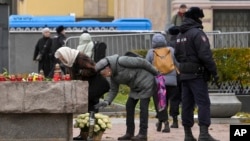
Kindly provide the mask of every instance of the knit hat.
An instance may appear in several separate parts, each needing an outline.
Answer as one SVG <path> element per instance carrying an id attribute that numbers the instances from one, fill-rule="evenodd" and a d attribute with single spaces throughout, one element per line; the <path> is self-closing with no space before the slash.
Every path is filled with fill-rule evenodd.
<path id="1" fill-rule="evenodd" d="M 64 26 L 61 25 L 56 28 L 56 32 L 59 34 L 64 30 L 65 30 Z"/>
<path id="2" fill-rule="evenodd" d="M 43 28 L 42 31 L 42 33 L 49 32 L 50 32 L 50 29 L 46 27 L 47 28 Z"/>
<path id="3" fill-rule="evenodd" d="M 203 10 L 198 7 L 191 7 L 185 14 L 184 16 L 188 18 L 190 18 L 201 24 L 202 24 L 202 21 L 199 19 L 201 18 L 205 17 L 204 16 Z"/>
<path id="4" fill-rule="evenodd" d="M 163 47 L 167 46 L 167 42 L 165 38 L 162 34 L 158 33 L 157 33 L 153 35 L 152 40 L 152 47 L 154 48 L 159 47 Z"/>
<path id="5" fill-rule="evenodd" d="M 107 58 L 103 58 L 105 59 L 102 59 L 96 63 L 95 68 L 96 72 L 99 72 L 103 70 L 104 68 L 105 70 L 105 67 L 109 66 L 109 62 Z"/>

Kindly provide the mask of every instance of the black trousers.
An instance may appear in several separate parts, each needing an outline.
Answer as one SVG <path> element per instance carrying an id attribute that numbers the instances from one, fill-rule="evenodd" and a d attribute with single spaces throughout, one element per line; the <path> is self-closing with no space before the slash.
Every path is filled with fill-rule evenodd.
<path id="1" fill-rule="evenodd" d="M 105 78 L 101 75 L 99 74 L 98 74 L 94 75 L 95 76 L 89 78 L 88 81 L 89 85 L 88 92 L 89 90 L 88 101 L 88 111 L 93 111 L 98 112 L 98 109 L 95 109 L 94 106 L 95 105 L 100 102 L 99 101 L 99 100 L 105 93 L 109 91 L 110 87 L 109 83 L 106 78 Z"/>
<path id="2" fill-rule="evenodd" d="M 211 124 L 210 115 L 210 101 L 208 93 L 208 88 L 207 83 L 204 79 L 200 78 L 201 79 L 195 79 L 182 81 L 182 122 L 183 126 L 192 127 L 194 123 L 194 110 L 195 104 L 197 105 L 198 109 L 198 117 L 199 125 L 202 126 L 208 126 Z"/>
<path id="3" fill-rule="evenodd" d="M 138 104 L 139 99 L 134 99 L 129 97 L 127 100 L 126 105 L 126 123 L 127 129 L 126 133 L 133 134 L 134 134 L 135 128 L 135 124 L 134 120 L 135 114 L 135 109 L 137 102 Z M 144 99 L 140 99 L 140 115 L 139 134 L 143 135 L 147 135 L 148 121 L 148 109 L 150 98 L 146 98 Z"/>
<path id="4" fill-rule="evenodd" d="M 173 116 L 177 116 L 179 113 L 179 107 L 180 101 L 177 94 L 177 87 L 175 86 L 166 86 L 167 94 L 166 98 L 167 104 L 167 105 L 164 110 L 163 110 L 159 112 L 157 108 L 158 99 L 157 94 L 157 93 L 153 95 L 153 97 L 156 113 L 156 119 L 157 117 L 159 121 L 163 122 L 167 121 L 169 117 L 168 114 L 168 107 L 170 104 L 170 115 Z"/>

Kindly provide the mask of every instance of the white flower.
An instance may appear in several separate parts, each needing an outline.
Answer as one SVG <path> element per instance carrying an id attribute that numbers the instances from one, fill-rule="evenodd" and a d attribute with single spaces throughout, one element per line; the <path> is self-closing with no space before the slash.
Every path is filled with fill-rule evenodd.
<path id="1" fill-rule="evenodd" d="M 102 124 L 104 124 L 103 120 L 99 119 L 98 119 L 97 123 L 101 125 Z"/>
<path id="2" fill-rule="evenodd" d="M 106 123 L 108 123 L 110 121 L 106 118 L 105 118 L 102 120 Z"/>
<path id="3" fill-rule="evenodd" d="M 99 125 L 95 125 L 94 128 L 94 132 L 98 132 L 100 129 Z"/>
<path id="4" fill-rule="evenodd" d="M 107 126 L 108 129 L 111 129 L 112 128 L 112 124 L 108 123 Z"/>
<path id="5" fill-rule="evenodd" d="M 79 128 L 84 128 L 85 125 L 82 123 L 80 123 L 79 126 Z"/>
<path id="6" fill-rule="evenodd" d="M 104 123 L 102 124 L 100 124 L 100 125 L 102 129 L 106 129 L 106 124 Z"/>

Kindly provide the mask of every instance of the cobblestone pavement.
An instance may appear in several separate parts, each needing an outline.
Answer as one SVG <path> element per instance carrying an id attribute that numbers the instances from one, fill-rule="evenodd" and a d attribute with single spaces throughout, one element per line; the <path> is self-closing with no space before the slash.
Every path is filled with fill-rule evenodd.
<path id="1" fill-rule="evenodd" d="M 179 123 L 179 128 L 171 128 L 171 129 L 170 133 L 166 133 L 158 132 L 156 130 L 155 124 L 157 120 L 154 118 L 149 118 L 148 133 L 148 141 L 183 141 L 184 139 L 184 130 L 180 122 Z M 112 125 L 112 129 L 107 129 L 104 133 L 102 139 L 102 141 L 116 141 L 118 137 L 124 135 L 126 130 L 125 119 L 126 118 L 111 118 Z M 230 124 L 226 123 L 221 124 L 216 123 L 212 123 L 209 129 L 210 134 L 215 138 L 221 141 L 229 141 L 229 132 Z M 199 132 L 199 128 L 197 124 L 197 122 L 192 129 L 193 133 L 196 138 L 198 138 Z M 138 117 L 137 119 L 136 117 L 136 128 L 135 135 L 138 133 L 139 121 Z M 73 130 L 73 136 L 77 136 L 79 133 L 79 129 L 75 128 Z M 171 120 L 170 123 L 171 125 Z"/>

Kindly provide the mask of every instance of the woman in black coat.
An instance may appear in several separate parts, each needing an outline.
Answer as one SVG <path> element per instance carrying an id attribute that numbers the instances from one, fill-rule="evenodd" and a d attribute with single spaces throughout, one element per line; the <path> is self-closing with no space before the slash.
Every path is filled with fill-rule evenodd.
<path id="1" fill-rule="evenodd" d="M 42 31 L 43 37 L 39 39 L 35 47 L 34 55 L 33 56 L 33 60 L 39 62 L 38 67 L 38 72 L 40 72 L 42 70 L 44 72 L 44 76 L 47 77 L 51 69 L 51 60 L 49 54 L 50 54 L 50 50 L 52 43 L 52 39 L 50 37 L 50 29 L 48 28 L 44 28 Z"/>

